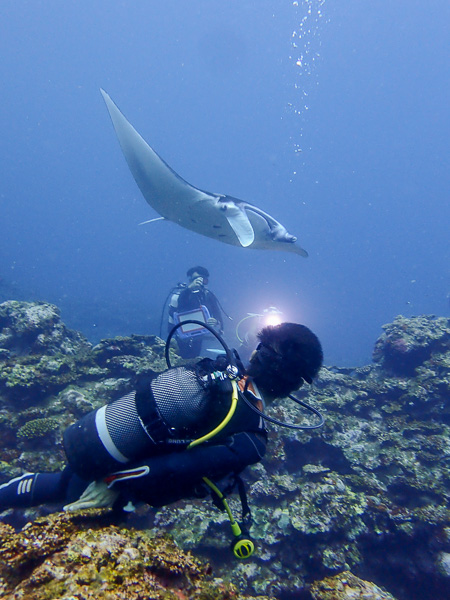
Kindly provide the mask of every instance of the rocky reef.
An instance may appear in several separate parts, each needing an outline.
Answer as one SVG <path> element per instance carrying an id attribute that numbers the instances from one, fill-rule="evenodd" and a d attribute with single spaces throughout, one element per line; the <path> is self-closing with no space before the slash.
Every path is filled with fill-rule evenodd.
<path id="1" fill-rule="evenodd" d="M 147 598 L 154 600 L 177 600 L 194 598 L 199 600 L 253 600 L 249 596 L 241 596 L 234 586 L 212 577 L 208 565 L 182 550 L 167 536 L 150 538 L 145 532 L 122 528 L 106 522 L 101 511 L 86 511 L 76 516 L 60 514 L 38 519 L 17 533 L 9 526 L 0 523 L 0 596 L 6 600 L 14 600 L 18 598 L 32 598 L 36 600 L 64 599 L 103 600 L 140 600 Z"/>
<path id="2" fill-rule="evenodd" d="M 182 502 L 157 510 L 149 509 L 139 516 L 139 526 L 148 530 L 148 540 L 170 533 L 179 547 L 209 561 L 216 576 L 233 584 L 242 593 L 281 599 L 389 598 L 391 593 L 399 600 L 445 600 L 450 590 L 450 319 L 424 316 L 409 319 L 397 317 L 376 340 L 372 364 L 352 369 L 325 366 L 314 386 L 300 389 L 297 396 L 322 410 L 326 426 L 309 432 L 270 427 L 270 441 L 264 461 L 247 471 L 246 477 L 253 517 L 252 533 L 258 552 L 246 562 L 239 562 L 228 551 L 230 528 L 226 517 L 208 501 Z M 25 471 L 61 469 L 64 461 L 60 435 L 67 425 L 89 411 L 132 389 L 134 374 L 165 369 L 164 342 L 154 336 L 135 336 L 105 340 L 93 348 L 80 334 L 65 329 L 56 307 L 41 303 L 4 302 L 0 307 L 0 482 Z M 271 409 L 272 416 L 287 422 L 312 422 L 290 402 L 284 400 Z M 23 524 L 41 514 L 39 510 L 3 514 L 4 523 Z M 237 515 L 241 509 L 237 499 L 230 497 L 230 506 Z M 355 580 L 359 577 L 372 587 L 370 593 Z M 351 580 L 359 592 L 349 595 Z M 172 364 L 181 360 L 172 352 Z M 134 531 L 130 536 L 144 536 Z"/>
<path id="3" fill-rule="evenodd" d="M 344 571 L 333 577 L 328 577 L 323 580 L 315 582 L 310 586 L 310 592 L 313 600 L 341 600 L 345 599 L 350 600 L 395 600 L 393 596 L 373 583 L 362 580 L 351 573 Z"/>

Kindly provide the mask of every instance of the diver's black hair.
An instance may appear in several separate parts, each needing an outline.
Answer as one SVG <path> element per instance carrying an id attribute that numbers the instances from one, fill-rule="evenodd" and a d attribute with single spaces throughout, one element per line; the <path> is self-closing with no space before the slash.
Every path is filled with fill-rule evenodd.
<path id="1" fill-rule="evenodd" d="M 190 279 L 194 272 L 198 273 L 201 277 L 208 278 L 209 278 L 209 271 L 204 267 L 200 266 L 196 266 L 189 269 L 186 274 L 189 279 Z"/>
<path id="2" fill-rule="evenodd" d="M 320 342 L 315 334 L 306 326 L 294 323 L 282 323 L 275 326 L 268 326 L 262 329 L 257 336 L 260 341 L 256 353 L 251 359 L 247 373 L 253 377 L 258 387 L 275 397 L 284 397 L 301 387 L 304 381 L 311 384 L 321 368 L 323 360 L 323 354 Z"/>

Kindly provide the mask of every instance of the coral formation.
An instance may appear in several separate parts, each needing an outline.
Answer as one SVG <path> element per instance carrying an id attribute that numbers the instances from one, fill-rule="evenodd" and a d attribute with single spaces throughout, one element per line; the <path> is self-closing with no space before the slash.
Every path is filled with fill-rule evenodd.
<path id="1" fill-rule="evenodd" d="M 141 519 L 153 537 L 169 532 L 184 549 L 208 558 L 217 574 L 235 584 L 241 592 L 282 597 L 311 597 L 310 584 L 345 571 L 377 582 L 401 600 L 446 600 L 450 582 L 450 319 L 421 316 L 410 319 L 399 317 L 387 326 L 375 345 L 373 364 L 351 369 L 324 367 L 317 382 L 310 389 L 302 388 L 297 395 L 323 410 L 326 420 L 323 429 L 307 432 L 270 427 L 268 452 L 263 462 L 248 470 L 247 481 L 253 516 L 251 532 L 259 550 L 247 563 L 237 562 L 226 549 L 231 537 L 226 517 L 207 501 L 186 501 L 145 513 Z M 134 336 L 104 340 L 93 348 L 74 335 L 73 351 L 68 347 L 70 336 L 65 337 L 62 352 L 50 344 L 48 352 L 37 348 L 32 335 L 25 339 L 22 332 L 42 317 L 40 329 L 46 340 L 52 339 L 52 327 L 64 332 L 57 311 L 38 304 L 35 311 L 25 303 L 0 305 L 0 315 L 8 314 L 8 323 L 0 321 L 0 379 L 0 483 L 24 471 L 61 469 L 64 458 L 59 434 L 78 417 L 132 389 L 134 373 L 165 369 L 162 341 L 154 336 Z M 307 422 L 310 417 L 299 414 L 296 407 L 288 401 L 277 402 L 270 410 L 273 417 L 290 422 Z M 23 433 L 37 431 L 48 422 L 48 434 L 32 439 Z M 239 503 L 234 497 L 229 499 L 233 512 L 239 514 Z M 27 517 L 38 515 L 39 510 L 32 510 Z M 172 362 L 180 361 L 173 353 Z"/>
<path id="2" fill-rule="evenodd" d="M 56 306 L 42 302 L 21 302 L 10 300 L 0 304 L 0 348 L 9 350 L 10 354 L 20 356 L 26 354 L 79 354 L 84 349 L 91 348 L 89 344 L 82 334 L 67 329 L 61 320 L 59 310 Z"/>
<path id="3" fill-rule="evenodd" d="M 25 423 L 17 432 L 18 438 L 24 438 L 30 440 L 43 437 L 59 428 L 59 423 L 57 419 L 52 417 L 48 417 L 46 418 L 40 418 L 31 420 Z"/>
<path id="4" fill-rule="evenodd" d="M 364 581 L 349 572 L 342 572 L 336 576 L 326 578 L 321 581 L 313 583 L 310 589 L 313 600 L 396 600 L 393 596 L 380 588 L 371 582 Z"/>
<path id="5" fill-rule="evenodd" d="M 422 364 L 433 355 L 448 351 L 450 347 L 450 329 L 448 319 L 423 316 L 408 319 L 399 315 L 392 324 L 383 325 L 384 333 L 376 342 L 373 356 L 374 360 L 397 375 L 414 376 L 416 368 Z"/>
<path id="6" fill-rule="evenodd" d="M 379 359 L 378 363 L 355 369 L 323 368 L 319 379 L 310 391 L 303 389 L 296 395 L 325 411 L 326 423 L 321 430 L 310 432 L 271 429 L 269 449 L 264 462 L 251 469 L 248 476 L 254 521 L 251 532 L 258 546 L 258 557 L 246 564 L 246 583 L 249 590 L 280 595 L 304 588 L 312 579 L 350 569 L 359 574 L 361 568 L 399 597 L 444 600 L 450 581 L 446 568 L 450 539 L 445 534 L 450 518 L 449 500 L 450 494 L 450 380 L 448 336 L 450 320 L 421 317 L 409 320 L 398 318 L 404 335 L 413 338 L 419 326 L 422 334 L 420 346 L 425 349 L 422 362 L 415 364 L 415 378 L 392 374 L 392 366 Z M 154 531 L 168 530 L 188 548 L 197 548 L 209 556 L 218 544 L 226 544 L 226 525 L 214 511 L 207 512 L 207 529 L 204 520 L 206 507 L 190 504 L 160 509 L 153 521 Z M 284 401 L 271 408 L 273 416 L 289 422 L 299 422 L 300 417 L 291 403 Z M 231 558 L 227 565 L 236 580 L 241 580 L 241 565 L 234 566 Z M 431 327 L 429 345 L 425 334 L 427 321 Z M 185 512 L 189 506 L 190 514 L 187 528 Z M 383 343 L 377 342 L 378 353 Z"/>
<path id="7" fill-rule="evenodd" d="M 102 403 L 116 393 L 124 390 L 124 380 L 130 385 L 136 374 L 163 370 L 165 366 L 163 341 L 155 336 L 143 336 L 119 337 L 112 340 L 103 340 L 93 348 L 81 334 L 67 329 L 60 319 L 59 311 L 55 306 L 41 302 L 36 303 L 10 301 L 0 304 L 0 398 L 24 405 L 33 405 L 45 398 L 79 382 L 83 385 L 92 382 L 108 394 L 102 398 Z M 173 365 L 181 362 L 171 349 Z"/>
<path id="8" fill-rule="evenodd" d="M 0 525 L 0 595 L 6 600 L 21 598 L 44 600 L 59 598 L 82 598 L 86 600 L 141 600 L 146 597 L 155 600 L 176 600 L 194 598 L 200 600 L 245 600 L 232 585 L 211 577 L 209 566 L 181 550 L 166 536 L 151 539 L 143 532 L 121 528 L 103 521 L 100 511 L 86 511 L 76 516 L 63 514 L 38 519 L 18 533 L 6 525 Z"/>
<path id="9" fill-rule="evenodd" d="M 150 370 L 157 371 L 161 371 L 166 368 L 166 364 L 164 356 L 165 342 L 156 336 L 133 335 L 129 337 L 117 337 L 111 340 L 103 340 L 93 348 L 96 363 L 113 371 L 117 375 L 132 376 L 146 372 Z M 176 364 L 177 357 L 171 349 L 171 355 Z"/>

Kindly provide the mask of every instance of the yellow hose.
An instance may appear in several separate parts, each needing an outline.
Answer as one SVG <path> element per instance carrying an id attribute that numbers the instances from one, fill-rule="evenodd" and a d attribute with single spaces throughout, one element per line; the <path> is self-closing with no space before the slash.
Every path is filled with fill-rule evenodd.
<path id="1" fill-rule="evenodd" d="M 194 447 L 210 439 L 219 433 L 229 422 L 234 414 L 237 406 L 238 398 L 238 390 L 236 381 L 231 379 L 232 386 L 232 390 L 231 405 L 229 410 L 226 416 L 220 424 L 214 429 L 207 434 L 191 442 L 186 448 L 189 449 Z"/>

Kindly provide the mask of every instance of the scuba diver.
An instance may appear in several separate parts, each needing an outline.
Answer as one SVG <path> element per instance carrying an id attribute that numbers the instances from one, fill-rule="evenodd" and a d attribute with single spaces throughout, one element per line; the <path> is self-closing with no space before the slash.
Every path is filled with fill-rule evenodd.
<path id="1" fill-rule="evenodd" d="M 204 497 L 211 493 L 217 506 L 227 511 L 237 541 L 232 550 L 238 558 L 245 558 L 253 552 L 249 540 L 241 541 L 247 527 L 234 522 L 225 497 L 236 484 L 241 496 L 243 519 L 250 514 L 240 473 L 249 465 L 259 462 L 265 455 L 267 436 L 264 419 L 283 424 L 264 414 L 264 407 L 300 388 L 304 382 L 311 384 L 321 368 L 323 357 L 321 345 L 314 333 L 302 324 L 282 323 L 276 326 L 265 327 L 258 335 L 259 343 L 245 371 L 237 356 L 234 366 L 231 351 L 224 345 L 228 354 L 213 360 L 206 358 L 195 364 L 171 368 L 169 358 L 170 334 L 166 346 L 167 371 L 141 376 L 137 379 L 134 391 L 86 415 L 65 430 L 63 438 L 68 464 L 62 472 L 44 473 L 27 473 L 0 486 L 0 511 L 10 508 L 24 508 L 44 504 L 60 504 L 68 511 L 90 508 L 111 507 L 120 513 L 133 511 L 137 504 L 146 503 L 156 508 L 183 499 Z M 316 428 L 324 422 L 317 425 L 285 425 L 292 428 Z M 292 397 L 295 401 L 321 417 L 317 410 Z M 227 478 L 233 480 L 226 492 L 220 487 Z"/>
<path id="2" fill-rule="evenodd" d="M 199 319 L 206 322 L 222 335 L 223 327 L 222 310 L 219 302 L 215 295 L 207 288 L 209 280 L 209 272 L 205 267 L 196 266 L 189 269 L 186 274 L 189 281 L 187 284 L 182 283 L 171 290 L 168 311 L 168 334 L 173 326 L 183 320 L 194 319 Z M 204 336 L 208 334 L 208 330 L 202 327 L 180 327 L 175 334 L 178 345 L 179 353 L 182 358 L 193 358 L 200 355 Z"/>

